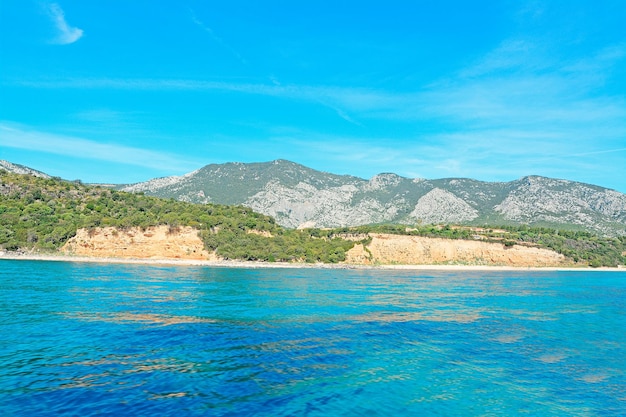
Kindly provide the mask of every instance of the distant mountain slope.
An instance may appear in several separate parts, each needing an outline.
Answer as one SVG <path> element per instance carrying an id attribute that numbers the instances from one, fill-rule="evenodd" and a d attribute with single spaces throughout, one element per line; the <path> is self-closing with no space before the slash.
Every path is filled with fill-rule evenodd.
<path id="1" fill-rule="evenodd" d="M 350 177 L 356 182 L 364 180 L 354 177 L 342 176 L 324 173 L 284 160 L 278 160 L 267 163 L 238 163 L 212 164 L 185 175 L 154 179 L 149 181 L 124 187 L 124 191 L 142 191 L 148 194 L 161 195 L 185 201 L 202 203 L 220 201 L 224 204 L 240 204 L 247 199 L 255 195 L 270 184 L 278 181 L 282 185 L 289 188 L 294 188 L 301 184 L 307 184 L 312 186 L 316 189 L 323 189 L 340 186 L 348 182 Z"/>
<path id="2" fill-rule="evenodd" d="M 51 178 L 50 176 L 42 172 L 19 164 L 15 164 L 5 160 L 0 160 L 0 168 L 9 172 L 17 174 L 24 174 L 31 175 L 43 178 Z"/>
<path id="3" fill-rule="evenodd" d="M 317 171 L 289 161 L 277 160 L 272 162 L 247 164 L 241 163 L 212 164 L 183 176 L 162 178 L 122 187 L 123 190 L 199 203 L 240 204 L 275 218 L 279 224 L 289 227 L 337 227 L 379 223 L 447 223 L 480 225 L 517 224 L 587 230 L 606 235 L 626 235 L 626 195 L 606 188 L 571 181 L 532 176 L 509 182 L 488 182 L 459 178 L 430 180 L 405 178 L 392 173 L 379 174 L 368 180 L 346 175 L 338 175 Z"/>

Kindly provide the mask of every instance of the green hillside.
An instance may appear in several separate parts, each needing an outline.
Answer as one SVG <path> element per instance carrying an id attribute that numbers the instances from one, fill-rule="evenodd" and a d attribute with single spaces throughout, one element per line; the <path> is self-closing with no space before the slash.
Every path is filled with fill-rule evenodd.
<path id="1" fill-rule="evenodd" d="M 324 239 L 314 238 L 307 232 L 285 229 L 277 225 L 271 217 L 259 214 L 246 207 L 209 204 L 200 205 L 124 192 L 55 179 L 47 179 L 26 175 L 21 175 L 0 171 L 0 247 L 7 251 L 26 250 L 36 250 L 53 251 L 59 248 L 81 228 L 89 228 L 110 226 L 124 228 L 169 225 L 174 231 L 177 226 L 191 226 L 198 229 L 207 249 L 216 251 L 218 255 L 228 259 L 276 261 L 338 262 L 345 259 L 345 251 L 352 247 L 353 243 L 338 239 Z M 248 231 L 269 232 L 272 237 L 252 233 Z"/>

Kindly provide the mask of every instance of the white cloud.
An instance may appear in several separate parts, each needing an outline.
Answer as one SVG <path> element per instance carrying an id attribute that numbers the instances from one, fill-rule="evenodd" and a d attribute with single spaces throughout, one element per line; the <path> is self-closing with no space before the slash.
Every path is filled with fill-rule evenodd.
<path id="1" fill-rule="evenodd" d="M 199 161 L 191 161 L 184 157 L 167 153 L 149 150 L 112 143 L 101 143 L 82 138 L 43 132 L 18 124 L 0 121 L 0 146 L 73 157 L 83 159 L 90 159 L 155 169 L 162 171 L 164 170 L 186 172 L 190 166 L 196 166 L 200 165 Z"/>
<path id="2" fill-rule="evenodd" d="M 536 69 L 550 65 L 552 61 L 549 56 L 543 56 L 541 61 L 534 59 L 541 48 L 536 43 L 521 39 L 510 39 L 503 42 L 497 47 L 482 57 L 473 65 L 460 71 L 460 76 L 464 78 L 480 76 L 496 72 L 513 71 L 517 71 L 523 68 L 528 69 L 532 67 Z"/>
<path id="3" fill-rule="evenodd" d="M 64 12 L 57 3 L 50 3 L 46 8 L 58 32 L 57 37 L 51 42 L 62 45 L 71 44 L 79 40 L 83 35 L 83 30 L 69 25 L 66 20 Z"/>

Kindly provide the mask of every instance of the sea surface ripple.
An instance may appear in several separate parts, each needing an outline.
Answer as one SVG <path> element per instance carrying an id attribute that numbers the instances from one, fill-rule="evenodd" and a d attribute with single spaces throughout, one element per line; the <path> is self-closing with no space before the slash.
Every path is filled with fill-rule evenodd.
<path id="1" fill-rule="evenodd" d="M 0 260 L 0 415 L 7 416 L 188 416 L 364 416 L 414 415 L 513 416 L 625 416 L 626 408 L 626 272 L 564 271 L 437 271 L 305 269 L 262 269 L 162 266 L 7 260 Z"/>

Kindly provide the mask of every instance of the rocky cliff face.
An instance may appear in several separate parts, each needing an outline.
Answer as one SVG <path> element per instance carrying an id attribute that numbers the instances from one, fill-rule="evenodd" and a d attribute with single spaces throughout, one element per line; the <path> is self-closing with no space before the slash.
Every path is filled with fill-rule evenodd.
<path id="1" fill-rule="evenodd" d="M 455 264 L 480 265 L 492 265 L 522 267 L 554 267 L 566 265 L 566 260 L 564 256 L 550 250 L 518 245 L 507 247 L 500 243 L 492 243 L 476 241 L 456 240 L 382 234 L 371 234 L 372 240 L 367 246 L 357 245 L 348 252 L 346 262 L 356 264 L 402 264 L 406 265 Z"/>
<path id="2" fill-rule="evenodd" d="M 431 180 L 406 178 L 390 173 L 377 175 L 369 180 L 320 172 L 288 161 L 279 160 L 273 162 L 249 164 L 233 163 L 208 166 L 183 176 L 163 178 L 123 187 L 127 191 L 142 191 L 148 194 L 198 203 L 241 204 L 267 215 L 275 217 L 278 223 L 287 227 L 338 227 L 380 223 L 397 223 L 412 224 L 446 223 L 480 225 L 523 224 L 586 230 L 606 235 L 626 235 L 626 195 L 609 189 L 571 181 L 532 176 L 506 183 L 492 183 L 460 178 Z"/>
<path id="3" fill-rule="evenodd" d="M 89 230 L 82 229 L 61 248 L 62 252 L 83 256 L 150 259 L 163 259 L 216 260 L 215 255 L 205 251 L 203 241 L 198 237 L 197 230 L 190 227 L 182 227 L 171 229 L 165 225 L 146 229 L 134 228 L 123 230 L 111 227 L 99 228 Z"/>
<path id="4" fill-rule="evenodd" d="M 475 219 L 480 216 L 478 211 L 462 199 L 450 192 L 439 188 L 434 188 L 418 200 L 413 211 L 409 214 L 409 218 L 427 223 L 464 223 Z"/>

